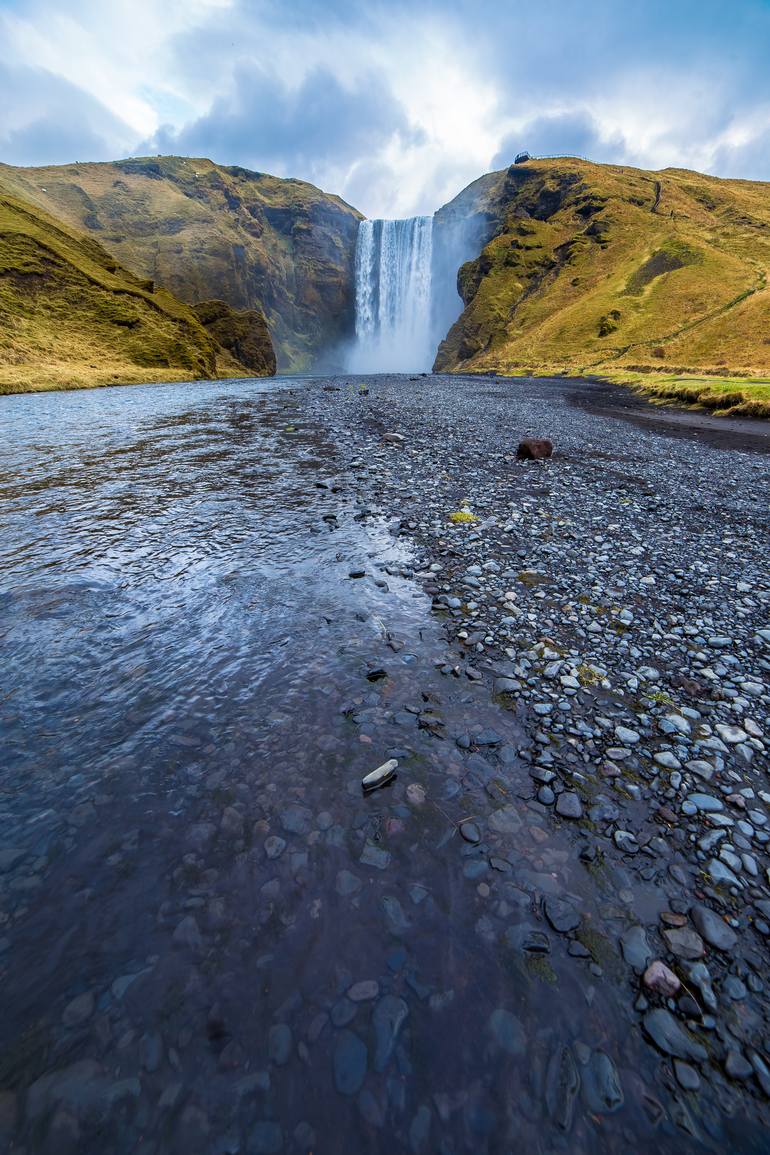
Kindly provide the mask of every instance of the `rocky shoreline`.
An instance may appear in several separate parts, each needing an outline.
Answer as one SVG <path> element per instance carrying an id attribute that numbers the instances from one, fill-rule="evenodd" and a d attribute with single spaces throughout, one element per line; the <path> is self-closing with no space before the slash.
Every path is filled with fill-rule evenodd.
<path id="1" fill-rule="evenodd" d="M 733 443 L 721 451 L 679 424 L 675 438 L 591 412 L 584 392 L 581 410 L 570 404 L 570 383 L 434 378 L 412 378 L 409 389 L 386 378 L 342 382 L 312 396 L 316 415 L 337 432 L 344 462 L 366 515 L 387 518 L 391 531 L 415 550 L 414 576 L 430 596 L 452 644 L 442 674 L 485 684 L 500 706 L 515 713 L 528 735 L 518 754 L 529 765 L 529 804 L 574 827 L 576 853 L 589 870 L 612 863 L 626 878 L 629 913 L 639 905 L 638 923 L 620 935 L 617 946 L 631 973 L 629 993 L 646 1035 L 670 1058 L 678 1085 L 692 1091 L 702 1080 L 689 1060 L 697 1057 L 728 1099 L 736 1082 L 751 1096 L 770 1097 L 770 1005 L 766 983 L 770 919 L 770 725 L 770 579 L 767 571 L 769 458 L 736 449 L 734 430 L 712 431 Z M 516 444 L 522 436 L 547 436 L 556 442 L 555 456 L 547 462 L 516 462 Z M 483 737 L 471 732 L 456 737 L 460 749 L 491 752 Z M 707 1053 L 687 1030 L 709 1037 Z"/>
<path id="2" fill-rule="evenodd" d="M 226 1155 L 355 1151 L 492 1155 L 507 1150 L 764 1154 L 770 1115 L 768 672 L 767 455 L 716 420 L 712 431 L 641 426 L 580 382 L 438 377 L 221 382 L 8 400 L 12 432 L 4 456 L 9 529 L 0 552 L 8 692 L 0 705 L 4 741 L 0 812 L 8 838 L 0 857 L 0 974 L 7 1002 L 0 1028 L 0 1136 L 10 1151 L 58 1155 L 149 1150 L 178 1155 L 201 1149 Z M 550 437 L 555 455 L 544 462 L 516 462 L 521 437 Z"/>

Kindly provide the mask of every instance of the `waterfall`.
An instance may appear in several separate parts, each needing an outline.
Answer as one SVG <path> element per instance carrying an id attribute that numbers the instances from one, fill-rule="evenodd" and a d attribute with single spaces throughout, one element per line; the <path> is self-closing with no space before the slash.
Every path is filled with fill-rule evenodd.
<path id="1" fill-rule="evenodd" d="M 357 239 L 355 262 L 356 292 L 356 341 L 350 357 L 350 370 L 357 372 L 417 371 L 431 370 L 435 352 L 431 336 L 431 301 L 432 217 L 425 216 L 399 220 L 365 220 L 360 222 Z"/>

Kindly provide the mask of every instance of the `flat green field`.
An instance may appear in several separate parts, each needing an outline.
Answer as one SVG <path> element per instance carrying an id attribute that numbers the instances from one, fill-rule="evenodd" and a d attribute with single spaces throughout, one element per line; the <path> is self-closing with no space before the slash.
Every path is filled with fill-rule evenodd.
<path id="1" fill-rule="evenodd" d="M 608 379 L 618 383 L 628 385 L 651 401 L 670 402 L 709 410 L 722 415 L 770 418 L 770 378 L 728 377 L 705 377 L 666 374 L 647 377 L 632 373 L 619 373 L 608 374 Z"/>

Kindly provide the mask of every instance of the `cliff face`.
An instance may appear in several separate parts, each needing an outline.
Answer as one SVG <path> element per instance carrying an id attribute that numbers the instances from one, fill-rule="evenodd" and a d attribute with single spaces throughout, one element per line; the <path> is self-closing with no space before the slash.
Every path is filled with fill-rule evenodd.
<path id="1" fill-rule="evenodd" d="M 306 369 L 321 364 L 354 329 L 354 253 L 359 214 L 340 199 L 301 181 L 282 179 L 235 167 L 222 167 L 203 159 L 155 156 L 101 164 L 81 164 L 25 169 L 0 166 L 1 178 L 22 196 L 73 226 L 88 232 L 137 275 L 150 278 L 190 304 L 217 299 L 238 310 L 258 310 L 265 314 L 281 371 Z"/>
<path id="2" fill-rule="evenodd" d="M 192 308 L 197 318 L 217 344 L 228 353 L 251 374 L 259 376 L 273 376 L 276 371 L 276 358 L 265 319 L 261 312 L 254 310 L 236 311 L 223 302 L 214 300 L 197 303 Z"/>
<path id="3" fill-rule="evenodd" d="M 457 283 L 465 308 L 438 348 L 436 370 L 587 373 L 615 370 L 767 373 L 770 369 L 770 184 L 719 179 L 681 170 L 652 172 L 567 159 L 529 162 L 483 177 L 437 214 L 437 220 L 475 219 L 485 243 L 479 255 L 460 266 Z"/>
<path id="4" fill-rule="evenodd" d="M 220 374 L 245 375 L 251 372 L 207 332 L 190 308 L 167 292 L 127 271 L 98 244 L 12 194 L 0 184 L 0 393 L 7 393 L 144 381 L 212 378 Z"/>

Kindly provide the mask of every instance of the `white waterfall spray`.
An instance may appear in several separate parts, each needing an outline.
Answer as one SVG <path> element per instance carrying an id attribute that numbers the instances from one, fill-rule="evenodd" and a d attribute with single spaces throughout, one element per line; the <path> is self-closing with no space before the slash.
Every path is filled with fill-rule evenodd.
<path id="1" fill-rule="evenodd" d="M 364 220 L 359 225 L 356 250 L 356 342 L 351 354 L 350 369 L 355 372 L 422 371 L 431 369 L 434 356 L 431 329 L 431 274 L 433 217 L 425 216 L 399 220 Z"/>

